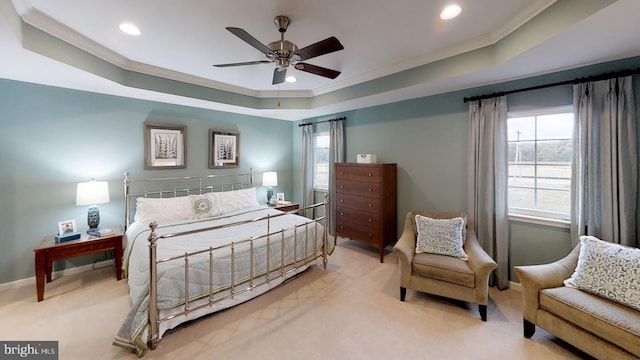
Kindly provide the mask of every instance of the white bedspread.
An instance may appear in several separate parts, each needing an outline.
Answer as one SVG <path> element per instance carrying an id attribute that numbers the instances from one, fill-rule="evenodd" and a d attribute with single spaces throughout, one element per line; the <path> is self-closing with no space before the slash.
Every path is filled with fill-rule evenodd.
<path id="1" fill-rule="evenodd" d="M 127 348 L 142 354 L 146 348 L 145 340 L 142 335 L 148 324 L 149 300 L 149 245 L 148 238 L 150 231 L 148 224 L 134 223 L 127 229 L 127 246 L 124 253 L 123 266 L 128 278 L 132 307 L 114 342 L 115 345 Z M 267 234 L 267 220 L 261 220 L 237 226 L 226 227 L 173 238 L 159 239 L 157 243 L 157 260 L 164 259 L 200 250 L 262 236 Z M 307 257 L 314 257 L 322 252 L 323 228 L 314 224 L 294 230 L 296 226 L 311 220 L 292 214 L 270 218 L 270 234 L 284 229 L 284 263 L 289 264 L 294 261 L 301 262 Z M 232 277 L 236 285 L 247 281 L 251 273 L 249 243 L 234 245 L 234 271 L 231 273 L 230 247 L 214 251 L 213 293 L 228 291 Z M 159 309 L 168 309 L 184 303 L 185 283 L 184 284 L 185 264 L 184 258 L 158 264 L 158 290 L 157 303 Z M 204 221 L 198 220 L 171 221 L 159 223 L 156 232 L 160 235 L 233 223 L 239 221 L 252 220 L 263 216 L 281 214 L 280 211 L 264 206 L 258 206 Z M 208 296 L 210 290 L 209 283 L 209 252 L 189 257 L 189 297 L 191 301 Z M 279 269 L 283 255 L 281 235 L 270 236 L 270 252 L 266 250 L 266 237 L 254 241 L 253 250 L 254 254 L 253 271 L 254 277 L 266 272 L 268 252 L 270 270 Z M 306 229 L 310 232 L 305 235 Z"/>

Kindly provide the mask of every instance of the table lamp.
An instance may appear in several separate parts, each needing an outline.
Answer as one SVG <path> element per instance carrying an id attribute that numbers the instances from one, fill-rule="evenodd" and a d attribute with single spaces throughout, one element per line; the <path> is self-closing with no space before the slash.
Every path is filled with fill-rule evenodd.
<path id="1" fill-rule="evenodd" d="M 266 187 L 268 187 L 267 192 L 267 200 L 268 204 L 272 204 L 272 199 L 274 200 L 272 187 L 278 185 L 277 180 L 277 172 L 269 171 L 263 173 L 263 181 L 262 185 Z"/>
<path id="2" fill-rule="evenodd" d="M 110 201 L 109 194 L 108 182 L 104 181 L 97 181 L 93 180 L 86 182 L 81 182 L 77 184 L 76 199 L 76 206 L 85 206 L 89 205 L 87 218 L 89 229 L 89 231 L 97 229 L 100 221 L 99 209 L 97 205 L 107 203 Z"/>

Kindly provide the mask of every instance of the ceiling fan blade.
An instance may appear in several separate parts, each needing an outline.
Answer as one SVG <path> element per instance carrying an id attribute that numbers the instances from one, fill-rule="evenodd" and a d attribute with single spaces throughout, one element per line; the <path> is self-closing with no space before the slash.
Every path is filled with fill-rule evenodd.
<path id="1" fill-rule="evenodd" d="M 298 63 L 294 65 L 296 69 L 317 75 L 329 78 L 334 79 L 341 74 L 341 72 L 334 70 L 314 65 L 306 63 Z"/>
<path id="2" fill-rule="evenodd" d="M 236 66 L 253 65 L 260 64 L 271 63 L 271 61 L 265 60 L 260 60 L 258 61 L 243 62 L 237 63 L 217 64 L 212 66 L 219 67 L 231 67 Z"/>
<path id="3" fill-rule="evenodd" d="M 274 85 L 282 83 L 285 81 L 287 69 L 285 68 L 280 68 L 276 67 L 274 70 L 272 84 Z"/>
<path id="4" fill-rule="evenodd" d="M 227 30 L 241 39 L 266 55 L 276 55 L 270 49 L 255 38 L 243 29 L 234 27 L 226 27 Z"/>
<path id="5" fill-rule="evenodd" d="M 293 53 L 298 55 L 300 61 L 306 60 L 315 57 L 337 51 L 344 49 L 343 45 L 339 41 L 336 37 L 330 37 L 305 47 Z"/>

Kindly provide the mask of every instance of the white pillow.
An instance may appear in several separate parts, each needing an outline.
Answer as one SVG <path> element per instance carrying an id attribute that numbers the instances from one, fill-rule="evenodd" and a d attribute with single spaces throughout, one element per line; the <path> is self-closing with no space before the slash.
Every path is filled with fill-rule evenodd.
<path id="1" fill-rule="evenodd" d="M 415 215 L 417 234 L 416 253 L 430 253 L 450 256 L 468 260 L 468 258 L 463 248 L 463 230 L 465 226 L 465 221 L 462 217 L 458 217 L 449 219 L 435 219 L 419 215 Z"/>
<path id="2" fill-rule="evenodd" d="M 565 285 L 572 286 L 633 308 L 640 311 L 640 249 L 628 247 L 604 241 L 592 236 L 580 236 L 581 247 L 576 268 L 572 276 L 565 281 Z"/>
<path id="3" fill-rule="evenodd" d="M 134 217 L 134 221 L 148 222 L 155 221 L 162 221 L 184 219 L 191 218 L 193 213 L 190 199 L 186 196 L 181 197 L 163 198 L 150 198 L 140 197 L 136 199 L 136 212 Z"/>
<path id="4" fill-rule="evenodd" d="M 219 203 L 223 213 L 226 214 L 233 211 L 251 207 L 259 205 L 257 200 L 256 191 L 255 187 L 246 189 L 222 192 L 217 193 L 219 201 Z"/>
<path id="5" fill-rule="evenodd" d="M 196 195 L 190 195 L 191 206 L 193 214 L 193 218 L 197 219 L 201 219 L 219 216 L 222 212 L 220 207 L 218 198 L 218 194 L 214 193 L 206 193 L 208 194 Z"/>

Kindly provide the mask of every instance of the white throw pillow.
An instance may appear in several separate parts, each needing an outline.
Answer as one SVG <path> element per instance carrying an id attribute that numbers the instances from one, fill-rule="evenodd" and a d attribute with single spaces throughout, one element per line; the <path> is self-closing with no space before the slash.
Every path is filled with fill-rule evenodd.
<path id="1" fill-rule="evenodd" d="M 580 236 L 581 247 L 576 268 L 572 276 L 565 281 L 565 285 L 574 287 L 592 293 L 635 309 L 640 311 L 640 249 L 628 247 L 604 241 L 592 236 Z"/>
<path id="2" fill-rule="evenodd" d="M 192 217 L 192 210 L 190 198 L 186 196 L 181 197 L 163 198 L 150 198 L 140 197 L 136 199 L 136 212 L 134 217 L 134 221 L 148 222 L 155 221 L 162 221 L 184 219 Z"/>
<path id="3" fill-rule="evenodd" d="M 463 230 L 466 224 L 464 219 L 459 217 L 448 219 L 435 219 L 419 215 L 416 215 L 417 236 L 416 253 L 430 253 L 450 256 L 468 260 L 468 258 L 463 248 Z"/>
<path id="4" fill-rule="evenodd" d="M 246 189 L 222 192 L 217 193 L 218 195 L 219 203 L 223 213 L 226 214 L 233 211 L 247 208 L 252 207 L 260 205 L 257 200 L 256 191 L 255 187 Z"/>
<path id="5" fill-rule="evenodd" d="M 214 193 L 206 193 L 208 194 L 196 195 L 190 195 L 191 206 L 193 213 L 193 218 L 197 219 L 201 219 L 219 216 L 222 211 L 220 207 L 218 198 L 218 194 Z"/>

